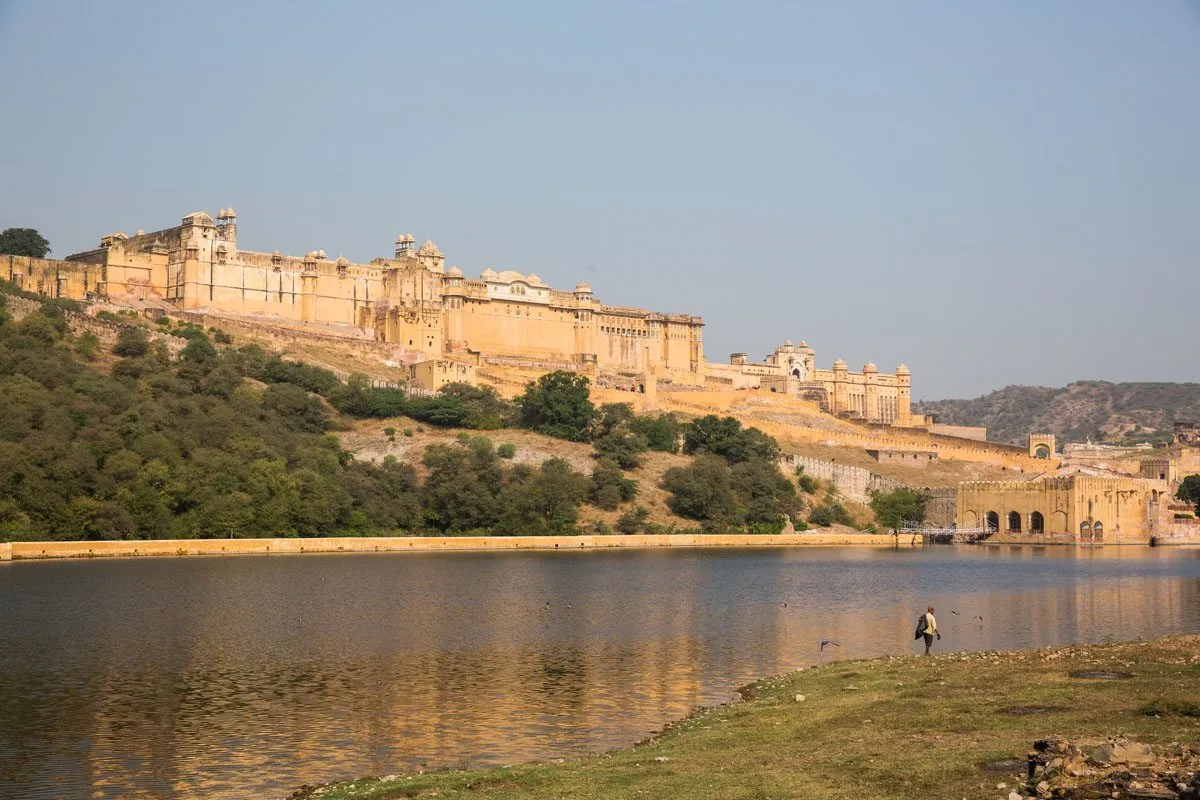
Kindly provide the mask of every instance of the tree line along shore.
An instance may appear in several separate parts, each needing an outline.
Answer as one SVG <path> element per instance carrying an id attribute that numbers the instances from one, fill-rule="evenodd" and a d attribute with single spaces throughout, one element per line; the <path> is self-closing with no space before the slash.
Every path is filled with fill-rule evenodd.
<path id="1" fill-rule="evenodd" d="M 294 800 L 386 800 L 405 797 L 569 798 L 812 798 L 816 800 L 894 800 L 898 798 L 1131 797 L 1195 797 L 1200 790 L 1200 694 L 1200 636 L 1190 635 L 1151 641 L 1059 647 L 1025 651 L 947 653 L 931 657 L 905 656 L 820 664 L 757 682 L 740 690 L 745 701 L 699 711 L 635 746 L 564 763 L 538 763 L 506 767 L 407 773 L 297 789 Z"/>
<path id="2" fill-rule="evenodd" d="M 169 319 L 99 312 L 113 331 L 109 341 L 74 323 L 82 319 L 79 304 L 30 294 L 0 281 L 0 466 L 0 541 L 211 539 L 407 535 L 528 535 L 712 533 L 778 534 L 790 520 L 796 529 L 854 521 L 832 488 L 804 474 L 784 475 L 778 468 L 779 445 L 769 436 L 730 417 L 706 416 L 687 421 L 671 414 L 639 415 L 628 404 L 593 405 L 586 377 L 567 372 L 545 374 L 511 402 L 489 388 L 453 383 L 431 397 L 410 395 L 401 388 L 378 388 L 361 375 L 342 380 L 329 370 L 282 359 L 253 345 L 238 347 L 224 331 Z M 457 429 L 457 437 L 428 445 L 416 460 L 357 461 L 335 436 L 359 420 L 380 420 L 380 436 L 393 441 L 432 429 Z M 592 447 L 592 468 L 582 471 L 559 457 L 532 464 L 514 462 L 515 447 L 503 435 L 516 429 Z M 688 459 L 665 472 L 655 489 L 665 492 L 671 522 L 653 521 L 638 497 L 646 490 L 629 473 L 651 453 L 682 453 Z M 877 499 L 879 521 L 915 518 L 924 506 L 921 495 L 901 489 Z M 611 522 L 579 523 L 583 506 L 614 512 Z"/>

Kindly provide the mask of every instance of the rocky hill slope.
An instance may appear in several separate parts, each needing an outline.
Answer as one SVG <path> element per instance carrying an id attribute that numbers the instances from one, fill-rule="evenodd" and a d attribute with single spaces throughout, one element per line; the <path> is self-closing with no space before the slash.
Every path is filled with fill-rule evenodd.
<path id="1" fill-rule="evenodd" d="M 1170 440 L 1172 423 L 1179 421 L 1200 421 L 1200 383 L 1112 383 L 1100 381 L 1079 381 L 1062 388 L 1027 386 L 1009 386 L 974 399 L 952 399 L 915 403 L 913 412 L 936 415 L 940 423 L 987 426 L 989 440 L 1022 445 L 1030 432 L 1051 432 L 1066 441 L 1083 441 L 1089 438 L 1096 443 L 1127 444 Z"/>

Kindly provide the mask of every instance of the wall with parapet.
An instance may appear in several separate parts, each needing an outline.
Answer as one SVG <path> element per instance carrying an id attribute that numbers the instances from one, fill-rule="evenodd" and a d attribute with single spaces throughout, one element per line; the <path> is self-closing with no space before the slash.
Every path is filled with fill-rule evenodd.
<path id="1" fill-rule="evenodd" d="M 934 423 L 929 426 L 929 431 L 934 434 L 945 436 L 968 439 L 982 442 L 986 441 L 987 429 L 985 426 L 969 426 L 951 425 L 938 423 Z"/>

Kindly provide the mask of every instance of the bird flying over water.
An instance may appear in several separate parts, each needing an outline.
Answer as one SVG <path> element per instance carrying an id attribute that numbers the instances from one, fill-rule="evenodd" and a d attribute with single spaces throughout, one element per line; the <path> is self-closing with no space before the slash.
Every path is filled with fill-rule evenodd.
<path id="1" fill-rule="evenodd" d="M 835 646 L 840 647 L 839 643 L 833 640 L 827 639 L 823 639 L 820 644 L 820 649 L 822 652 L 828 646 Z"/>
<path id="2" fill-rule="evenodd" d="M 982 623 L 983 621 L 983 616 L 981 615 L 976 615 L 973 619 L 977 620 Z"/>
<path id="3" fill-rule="evenodd" d="M 952 610 L 950 612 L 951 614 L 956 616 L 960 615 L 960 613 L 956 611 Z"/>

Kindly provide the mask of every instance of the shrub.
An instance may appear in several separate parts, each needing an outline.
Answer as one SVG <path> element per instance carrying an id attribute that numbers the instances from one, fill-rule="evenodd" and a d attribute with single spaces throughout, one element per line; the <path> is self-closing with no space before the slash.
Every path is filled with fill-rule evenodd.
<path id="1" fill-rule="evenodd" d="M 97 336 L 90 331 L 85 331 L 77 340 L 75 344 L 75 352 L 88 361 L 94 361 L 96 357 L 99 344 L 99 340 Z"/>
<path id="2" fill-rule="evenodd" d="M 117 341 L 112 349 L 112 353 L 123 358 L 134 358 L 143 356 L 149 351 L 149 340 L 145 331 L 137 327 L 123 327 L 119 333 Z"/>
<path id="3" fill-rule="evenodd" d="M 609 459 L 602 459 L 594 467 L 589 486 L 589 498 L 594 506 L 607 510 L 614 510 L 623 502 L 634 499 L 638 490 L 637 483 L 633 480 L 625 477 L 617 463 Z"/>
<path id="4" fill-rule="evenodd" d="M 675 453 L 679 452 L 679 440 L 683 426 L 673 414 L 663 414 L 656 417 L 644 415 L 635 417 L 628 422 L 628 429 L 642 438 L 649 450 L 660 452 Z"/>
<path id="5" fill-rule="evenodd" d="M 797 483 L 799 488 L 804 494 L 813 495 L 819 491 L 820 487 L 820 481 L 812 476 L 803 473 L 804 467 L 800 466 L 796 468 Z"/>
<path id="6" fill-rule="evenodd" d="M 169 326 L 171 322 L 169 318 L 165 316 L 160 316 L 155 319 L 155 323 L 160 326 Z"/>
<path id="7" fill-rule="evenodd" d="M 223 344 L 228 345 L 233 343 L 233 339 L 232 335 L 225 331 L 214 329 L 213 336 L 213 340 L 219 344 Z"/>
<path id="8" fill-rule="evenodd" d="M 414 433 L 412 428 L 407 427 L 403 429 L 403 437 L 409 438 L 413 437 Z"/>
<path id="9" fill-rule="evenodd" d="M 828 500 L 811 510 L 808 517 L 808 523 L 820 527 L 827 527 L 833 524 L 853 525 L 853 521 L 849 513 L 842 504 L 836 500 Z"/>
<path id="10" fill-rule="evenodd" d="M 612 528 L 607 524 L 600 520 L 596 520 L 590 526 L 590 532 L 595 535 L 610 535 L 612 532 Z"/>
<path id="11" fill-rule="evenodd" d="M 643 527 L 649 517 L 649 511 L 640 505 L 625 512 L 618 518 L 616 525 L 616 529 L 619 533 L 630 535 L 638 533 Z"/>
<path id="12" fill-rule="evenodd" d="M 511 459 L 515 457 L 517 450 L 516 446 L 512 443 L 506 442 L 500 444 L 497 448 L 497 455 L 502 458 L 507 459 Z"/>
<path id="13" fill-rule="evenodd" d="M 390 426 L 384 428 L 384 433 L 389 441 L 394 441 L 395 437 L 396 429 Z"/>
<path id="14" fill-rule="evenodd" d="M 455 436 L 457 441 L 463 444 L 468 444 L 471 440 L 471 435 L 464 431 L 459 433 Z"/>

